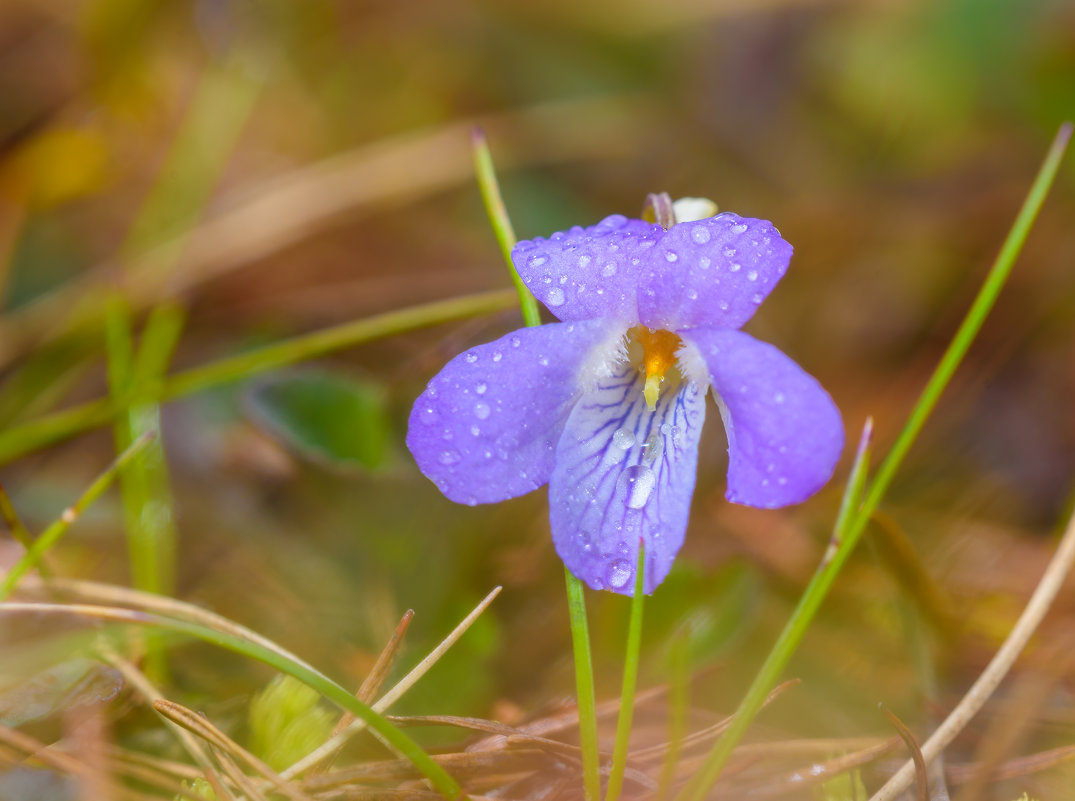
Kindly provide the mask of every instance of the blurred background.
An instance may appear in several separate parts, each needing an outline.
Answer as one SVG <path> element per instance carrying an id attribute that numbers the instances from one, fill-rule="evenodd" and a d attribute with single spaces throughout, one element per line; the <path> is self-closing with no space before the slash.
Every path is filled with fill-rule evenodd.
<path id="1" fill-rule="evenodd" d="M 510 286 L 472 175 L 470 129 L 485 127 L 518 236 L 543 235 L 619 212 L 636 217 L 647 192 L 711 197 L 723 209 L 772 220 L 796 249 L 790 272 L 747 327 L 814 373 L 842 407 L 850 443 L 873 414 L 878 454 L 891 443 L 995 255 L 1059 123 L 1075 114 L 1075 3 L 1066 0 L 561 2 L 294 0 L 4 0 L 0 11 L 0 478 L 30 529 L 37 532 L 71 502 L 137 429 L 161 428 L 164 460 L 151 471 L 141 522 L 132 519 L 130 490 L 102 498 L 50 556 L 60 574 L 150 586 L 129 561 L 124 529 L 145 525 L 176 554 L 157 589 L 214 609 L 277 640 L 350 686 L 358 684 L 407 608 L 416 611 L 403 664 L 415 662 L 496 584 L 506 588 L 492 609 L 401 705 L 409 713 L 495 716 L 509 723 L 558 708 L 574 693 L 562 569 L 550 545 L 545 492 L 491 507 L 455 507 L 419 474 L 402 443 L 411 402 L 450 356 L 522 324 L 509 296 L 496 312 L 339 350 L 314 361 L 141 409 L 126 422 L 19 448 L 13 433 L 43 416 L 120 391 L 123 343 L 174 327 L 151 379 L 372 314 Z M 787 674 L 805 680 L 765 711 L 757 729 L 798 737 L 891 736 L 880 700 L 923 737 L 963 693 L 1003 639 L 1038 579 L 1071 502 L 1075 467 L 1075 161 L 1069 157 L 1000 302 L 889 493 L 881 522 L 868 532 Z M 820 559 L 839 503 L 849 457 L 830 487 L 801 507 L 759 512 L 724 501 L 725 442 L 711 408 L 687 541 L 673 574 L 647 605 L 642 688 L 668 681 L 671 643 L 686 643 L 700 718 L 733 709 Z M 1068 588 L 1010 680 L 949 756 L 954 763 L 1008 759 L 1075 742 L 1074 589 Z M 219 723 L 242 719 L 241 707 L 272 673 L 203 645 L 185 645 L 170 652 L 171 684 Z M 600 696 L 618 694 L 627 604 L 619 596 L 590 595 Z M 1075 784 L 1074 768 L 1063 766 L 992 786 L 982 798 L 1051 797 Z M 13 563 L 20 546 L 4 539 L 0 561 Z"/>

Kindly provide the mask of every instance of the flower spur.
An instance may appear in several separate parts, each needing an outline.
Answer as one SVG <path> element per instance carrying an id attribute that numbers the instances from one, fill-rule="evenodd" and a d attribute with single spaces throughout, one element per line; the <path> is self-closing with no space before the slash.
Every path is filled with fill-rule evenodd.
<path id="1" fill-rule="evenodd" d="M 597 224 L 517 243 L 511 257 L 522 280 L 561 322 L 516 331 L 455 357 L 434 377 L 413 407 L 406 441 L 421 471 L 451 500 L 472 505 L 507 500 L 549 484 L 550 521 L 555 549 L 570 571 L 593 588 L 632 594 L 640 538 L 645 546 L 644 590 L 650 594 L 664 579 L 685 538 L 708 388 L 712 388 L 727 434 L 729 458 L 726 498 L 735 503 L 770 509 L 805 500 L 829 480 L 844 446 L 840 412 L 820 385 L 778 349 L 739 331 L 786 271 L 793 250 L 768 221 L 723 213 L 704 219 L 663 226 L 614 214 Z"/>

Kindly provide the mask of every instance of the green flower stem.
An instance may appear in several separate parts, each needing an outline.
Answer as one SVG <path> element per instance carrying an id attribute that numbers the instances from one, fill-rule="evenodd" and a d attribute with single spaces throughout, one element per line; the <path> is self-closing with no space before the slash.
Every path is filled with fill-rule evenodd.
<path id="1" fill-rule="evenodd" d="M 863 487 L 866 449 L 861 447 L 847 487 L 839 519 L 833 533 L 833 541 L 788 622 L 737 710 L 734 721 L 707 756 L 701 768 L 678 796 L 680 801 L 700 801 L 717 780 L 729 756 L 760 709 L 768 692 L 776 683 L 797 648 L 838 573 L 854 548 L 884 495 L 901 463 L 976 336 L 1008 277 L 1056 175 L 1072 133 L 1072 124 L 1068 122 L 1061 126 L 1010 231 L 977 296 L 913 409 L 905 426 L 867 489 L 861 505 L 857 502 L 856 486 Z"/>
<path id="2" fill-rule="evenodd" d="M 642 633 L 644 598 L 644 545 L 640 538 L 633 597 L 631 603 L 621 697 L 611 768 L 606 791 L 605 801 L 618 801 L 622 788 L 632 727 L 634 701 L 638 674 Z"/>
<path id="3" fill-rule="evenodd" d="M 580 746 L 582 754 L 585 801 L 600 801 L 601 793 L 595 692 L 592 657 L 583 583 L 565 567 L 564 572 L 567 592 L 570 626 L 574 658 L 579 727 Z"/>
<path id="4" fill-rule="evenodd" d="M 164 380 L 157 389 L 143 400 L 147 402 L 163 402 L 233 382 L 349 347 L 440 323 L 494 312 L 508 307 L 514 301 L 514 293 L 505 289 L 419 305 L 350 322 L 256 349 L 176 374 Z M 102 398 L 49 415 L 0 433 L 0 465 L 88 430 L 106 425 L 124 410 L 111 399 Z"/>
<path id="5" fill-rule="evenodd" d="M 574 659 L 584 783 L 584 801 L 600 801 L 600 774 L 593 666 L 583 584 L 565 567 L 565 576 Z M 540 314 L 536 301 L 515 270 L 510 254 L 516 242 L 514 231 L 502 198 L 489 146 L 484 134 L 480 129 L 475 129 L 472 138 L 477 179 L 490 222 L 515 286 L 525 324 L 531 327 L 541 325 Z"/>
<path id="6" fill-rule="evenodd" d="M 0 606 L 0 612 L 25 612 L 41 614 L 75 614 L 104 620 L 150 627 L 198 639 L 261 662 L 304 683 L 346 711 L 361 719 L 394 751 L 411 762 L 448 801 L 460 801 L 464 796 L 461 787 L 435 760 L 403 732 L 354 696 L 351 692 L 318 671 L 303 663 L 292 660 L 274 650 L 226 632 L 194 623 L 139 611 L 102 606 L 37 603 L 9 603 Z"/>
<path id="7" fill-rule="evenodd" d="M 153 436 L 144 436 L 135 442 L 128 448 L 98 477 L 75 503 L 64 511 L 57 520 L 50 525 L 3 577 L 0 581 L 0 601 L 7 599 L 17 586 L 19 581 L 63 535 L 84 510 L 99 498 L 115 479 L 119 471 L 152 442 Z"/>

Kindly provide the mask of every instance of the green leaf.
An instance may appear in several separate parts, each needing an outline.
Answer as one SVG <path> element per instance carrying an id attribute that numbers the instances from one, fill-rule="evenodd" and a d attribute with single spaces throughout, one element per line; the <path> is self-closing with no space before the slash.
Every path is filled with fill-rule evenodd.
<path id="1" fill-rule="evenodd" d="M 257 383 L 246 395 L 246 408 L 249 415 L 258 426 L 301 456 L 328 467 L 346 470 L 358 469 L 372 471 L 385 467 L 389 459 L 389 431 L 383 390 L 374 383 L 322 371 L 303 371 L 276 375 Z"/>

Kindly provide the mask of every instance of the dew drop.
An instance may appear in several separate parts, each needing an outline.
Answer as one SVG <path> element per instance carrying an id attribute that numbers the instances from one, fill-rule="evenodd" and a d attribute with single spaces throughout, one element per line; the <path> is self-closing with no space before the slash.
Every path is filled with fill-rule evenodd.
<path id="1" fill-rule="evenodd" d="M 581 255 L 578 260 L 578 267 L 582 269 L 586 268 L 590 264 L 591 260 L 591 256 L 587 255 Z"/>
<path id="2" fill-rule="evenodd" d="M 710 269 L 711 261 L 708 256 L 701 256 L 698 261 L 699 267 L 704 270 Z"/>
<path id="3" fill-rule="evenodd" d="M 686 292 L 688 299 L 693 300 L 698 300 L 698 292 L 692 288 Z"/>
<path id="4" fill-rule="evenodd" d="M 723 254 L 725 257 L 730 259 L 735 257 L 737 253 L 736 248 L 729 247 L 724 249 Z"/>
<path id="5" fill-rule="evenodd" d="M 665 252 L 665 257 L 668 262 L 672 263 L 678 261 L 678 255 L 673 251 L 669 250 Z"/>
<path id="6" fill-rule="evenodd" d="M 449 466 L 458 463 L 461 457 L 457 451 L 453 449 L 449 449 L 441 452 L 438 459 L 441 465 Z"/>
<path id="7" fill-rule="evenodd" d="M 729 307 L 729 305 L 728 301 L 721 301 L 719 304 L 719 308 L 723 311 L 728 311 Z"/>
<path id="8" fill-rule="evenodd" d="M 491 411 L 489 405 L 483 402 L 477 402 L 474 407 L 474 416 L 482 420 L 489 418 Z"/>
<path id="9" fill-rule="evenodd" d="M 747 229 L 747 225 L 743 223 L 738 223 L 731 227 L 732 231 L 739 234 L 744 233 Z"/>
<path id="10" fill-rule="evenodd" d="M 487 384 L 483 383 L 479 383 L 475 388 L 475 393 L 479 395 L 484 395 L 487 390 Z"/>
<path id="11" fill-rule="evenodd" d="M 427 406 L 420 412 L 420 418 L 423 423 L 427 425 L 433 425 L 438 419 L 438 415 L 433 406 Z"/>
<path id="12" fill-rule="evenodd" d="M 730 263 L 729 270 L 732 272 L 738 272 L 741 268 L 741 264 L 737 262 Z"/>
<path id="13" fill-rule="evenodd" d="M 761 304 L 764 299 L 763 293 L 755 293 L 752 297 L 752 302 L 756 304 Z"/>
<path id="14" fill-rule="evenodd" d="M 649 500 L 655 487 L 656 479 L 652 470 L 644 465 L 634 465 L 626 469 L 618 481 L 618 489 L 623 492 L 628 507 L 634 509 L 641 509 Z"/>
<path id="15" fill-rule="evenodd" d="M 547 262 L 547 257 L 539 255 L 531 258 L 528 265 L 532 268 L 537 268 L 543 265 Z"/>
<path id="16" fill-rule="evenodd" d="M 773 395 L 773 401 L 778 404 L 782 404 L 785 400 L 785 394 L 778 392 Z"/>
<path id="17" fill-rule="evenodd" d="M 642 460 L 642 464 L 646 466 L 651 466 L 659 460 L 663 453 L 664 447 L 664 443 L 661 437 L 655 432 L 648 437 L 644 445 L 644 450 Z M 664 427 L 662 425 L 662 434 Z"/>
<path id="18" fill-rule="evenodd" d="M 564 302 L 565 298 L 563 290 L 558 287 L 554 287 L 547 293 L 546 302 L 548 306 L 553 307 L 561 306 Z"/>
<path id="19" fill-rule="evenodd" d="M 633 572 L 630 563 L 626 560 L 619 559 L 612 562 L 609 566 L 606 577 L 606 580 L 610 589 L 622 589 L 629 581 L 632 577 Z"/>
<path id="20" fill-rule="evenodd" d="M 475 425 L 470 427 L 470 433 L 476 437 L 480 436 L 481 431 L 479 427 Z"/>
<path id="21" fill-rule="evenodd" d="M 521 343 L 521 339 L 517 336 L 513 336 L 510 341 L 512 347 L 516 348 L 520 347 Z"/>
<path id="22" fill-rule="evenodd" d="M 503 357 L 502 351 L 496 351 L 493 353 L 492 360 L 494 362 L 500 362 Z"/>
<path id="23" fill-rule="evenodd" d="M 749 281 L 756 281 L 758 277 L 758 273 L 755 269 L 748 272 L 747 277 Z"/>
<path id="24" fill-rule="evenodd" d="M 468 352 L 465 357 L 465 362 L 472 364 L 477 362 L 478 358 L 477 354 L 473 352 Z"/>
<path id="25" fill-rule="evenodd" d="M 484 450 L 483 455 L 485 459 L 490 460 L 493 458 L 493 454 L 492 450 L 488 449 Z"/>
<path id="26" fill-rule="evenodd" d="M 694 242 L 698 244 L 705 244 L 710 240 L 711 236 L 710 232 L 706 226 L 702 225 L 698 225 L 691 229 L 691 237 Z"/>
<path id="27" fill-rule="evenodd" d="M 626 450 L 634 446 L 636 439 L 635 435 L 630 431 L 623 428 L 619 428 L 614 433 L 612 439 L 614 445 L 622 450 Z"/>
<path id="28" fill-rule="evenodd" d="M 616 272 L 616 267 L 614 263 L 608 261 L 603 267 L 601 271 L 601 275 L 605 277 L 609 277 L 613 276 Z"/>

